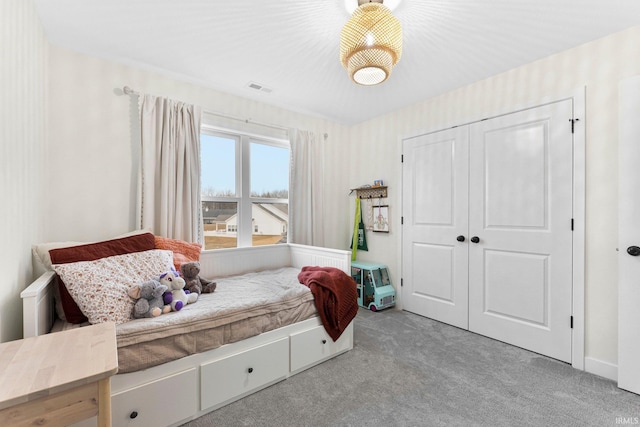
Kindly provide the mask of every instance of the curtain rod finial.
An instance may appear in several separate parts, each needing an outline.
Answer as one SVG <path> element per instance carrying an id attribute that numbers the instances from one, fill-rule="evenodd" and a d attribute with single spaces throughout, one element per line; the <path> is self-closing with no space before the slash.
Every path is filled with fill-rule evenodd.
<path id="1" fill-rule="evenodd" d="M 124 86 L 122 89 L 123 93 L 127 95 L 137 95 L 138 93 L 133 90 L 128 86 Z"/>

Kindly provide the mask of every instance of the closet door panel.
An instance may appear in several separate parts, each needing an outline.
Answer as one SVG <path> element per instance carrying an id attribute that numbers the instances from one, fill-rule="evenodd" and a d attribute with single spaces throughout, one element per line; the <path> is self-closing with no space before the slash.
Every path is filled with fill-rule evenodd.
<path id="1" fill-rule="evenodd" d="M 403 309 L 463 328 L 468 328 L 468 284 L 467 280 L 468 262 L 467 234 L 468 186 L 468 127 L 462 127 L 409 139 L 403 142 L 403 282 L 402 295 Z M 463 236 L 465 241 L 458 241 L 457 236 Z"/>
<path id="2" fill-rule="evenodd" d="M 566 361 L 571 361 L 571 331 L 570 326 L 572 279 L 572 136 L 569 121 L 572 117 L 572 101 L 568 100 L 476 123 L 470 126 L 470 162 L 469 235 L 478 237 L 478 242 L 469 245 L 469 329 L 475 332 Z"/>
<path id="3" fill-rule="evenodd" d="M 487 132 L 484 141 L 485 200 L 485 222 L 482 226 L 486 229 L 546 229 L 548 225 L 548 205 L 547 201 L 548 177 L 546 173 L 548 146 L 545 135 L 548 131 L 548 123 L 543 121 Z"/>
<path id="4" fill-rule="evenodd" d="M 549 283 L 548 256 L 543 254 L 521 253 L 511 251 L 485 250 L 484 255 L 484 296 L 483 311 L 487 313 L 512 319 L 521 322 L 544 327 L 547 323 L 548 307 L 548 287 Z"/>

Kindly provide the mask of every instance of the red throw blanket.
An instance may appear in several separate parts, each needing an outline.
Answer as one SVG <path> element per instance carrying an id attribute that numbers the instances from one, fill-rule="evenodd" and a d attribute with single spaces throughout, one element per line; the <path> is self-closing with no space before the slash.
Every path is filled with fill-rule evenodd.
<path id="1" fill-rule="evenodd" d="M 324 327 L 331 338 L 336 341 L 356 315 L 358 310 L 356 285 L 354 280 L 342 270 L 332 267 L 316 267 L 304 266 L 298 276 L 299 281 L 310 288 L 315 300 L 315 304 Z"/>

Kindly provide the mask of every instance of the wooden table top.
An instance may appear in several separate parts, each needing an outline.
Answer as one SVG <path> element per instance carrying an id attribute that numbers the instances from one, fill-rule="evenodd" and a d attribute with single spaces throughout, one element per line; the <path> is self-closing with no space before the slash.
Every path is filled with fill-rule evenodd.
<path id="1" fill-rule="evenodd" d="M 8 342 L 0 344 L 0 410 L 22 403 L 31 401 L 63 391 L 69 390 L 81 385 L 89 384 L 116 374 L 118 369 L 115 323 L 103 323 L 95 325 Z"/>

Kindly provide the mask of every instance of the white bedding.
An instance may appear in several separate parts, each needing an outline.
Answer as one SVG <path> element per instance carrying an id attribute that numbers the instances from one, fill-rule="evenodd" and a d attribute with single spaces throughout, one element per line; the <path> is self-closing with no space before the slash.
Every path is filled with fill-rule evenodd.
<path id="1" fill-rule="evenodd" d="M 308 287 L 299 283 L 297 277 L 300 270 L 296 268 L 281 268 L 281 269 L 250 273 L 216 280 L 218 286 L 213 294 L 201 294 L 197 302 L 186 306 L 178 312 L 173 312 L 150 319 L 136 319 L 117 326 L 118 345 L 125 345 L 208 329 L 227 324 L 249 317 L 254 317 L 298 306 L 306 301 L 313 301 L 313 297 Z"/>
<path id="2" fill-rule="evenodd" d="M 297 277 L 301 269 L 289 267 L 218 279 L 215 293 L 201 294 L 197 302 L 185 306 L 181 311 L 164 314 L 155 318 L 136 319 L 116 326 L 119 364 L 119 373 L 131 372 L 157 365 L 215 348 L 310 318 L 317 315 L 313 296 L 309 288 L 299 283 Z"/>

